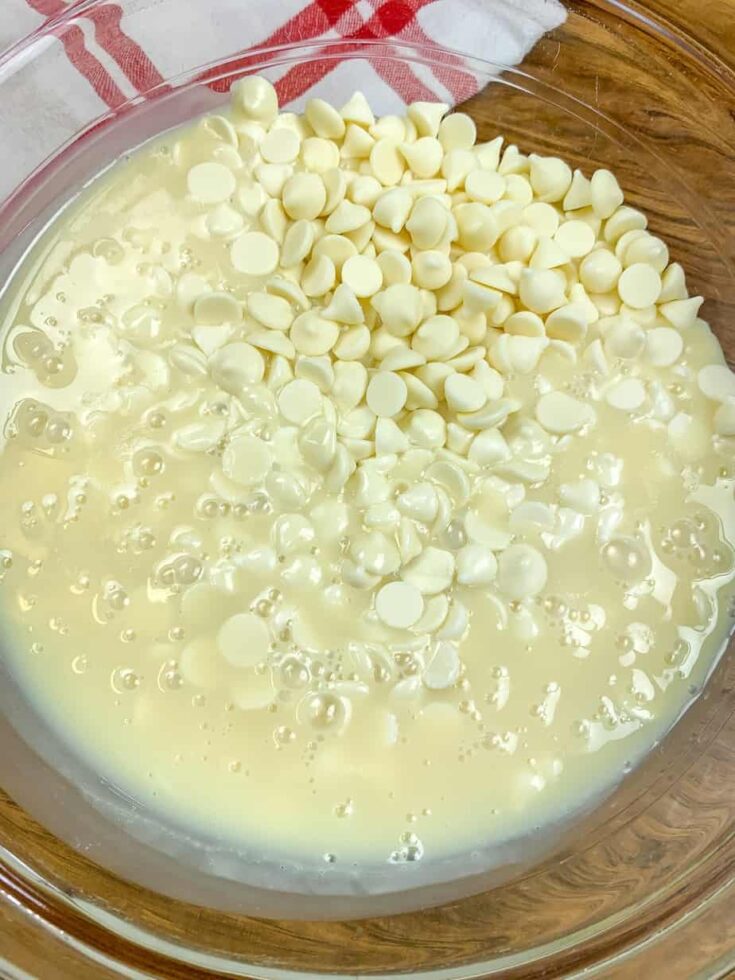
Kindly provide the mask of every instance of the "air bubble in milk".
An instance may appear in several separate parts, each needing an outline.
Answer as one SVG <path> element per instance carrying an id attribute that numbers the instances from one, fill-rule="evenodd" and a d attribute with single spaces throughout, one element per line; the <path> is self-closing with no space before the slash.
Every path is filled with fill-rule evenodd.
<path id="1" fill-rule="evenodd" d="M 424 846 L 420 838 L 414 833 L 409 831 L 402 834 L 400 840 L 400 847 L 392 852 L 389 857 L 389 861 L 394 864 L 413 863 L 421 860 L 424 854 Z"/>
<path id="2" fill-rule="evenodd" d="M 277 746 L 282 747 L 296 740 L 296 732 L 288 726 L 280 725 L 273 730 L 273 737 Z"/>
<path id="3" fill-rule="evenodd" d="M 33 437 L 39 437 L 45 432 L 49 419 L 48 413 L 44 410 L 40 408 L 35 408 L 30 410 L 23 420 L 23 430 Z"/>
<path id="4" fill-rule="evenodd" d="M 163 458 L 160 453 L 153 449 L 149 448 L 145 448 L 137 451 L 133 458 L 133 468 L 136 474 L 140 477 L 151 477 L 159 475 L 163 472 L 164 466 Z"/>
<path id="5" fill-rule="evenodd" d="M 280 681 L 284 688 L 291 690 L 297 690 L 304 689 L 309 683 L 311 676 L 308 666 L 300 656 L 294 654 L 286 656 L 281 662 L 278 669 Z"/>
<path id="6" fill-rule="evenodd" d="M 299 714 L 305 723 L 317 730 L 330 731 L 338 731 L 346 724 L 349 719 L 351 711 L 348 699 L 327 692 L 311 694 L 304 699 L 299 706 Z"/>
<path id="7" fill-rule="evenodd" d="M 352 800 L 348 798 L 347 800 L 338 804 L 334 808 L 334 815 L 339 818 L 344 818 L 352 816 L 354 809 L 354 805 Z"/>
<path id="8" fill-rule="evenodd" d="M 173 568 L 175 579 L 179 584 L 186 585 L 190 585 L 197 581 L 201 576 L 203 568 L 201 560 L 191 555 L 182 555 L 175 559 L 173 563 Z"/>
<path id="9" fill-rule="evenodd" d="M 139 674 L 131 668 L 118 668 L 112 672 L 110 682 L 113 690 L 118 693 L 123 693 L 135 691 L 141 686 L 141 678 Z"/>
<path id="10" fill-rule="evenodd" d="M 614 537 L 602 548 L 602 556 L 607 568 L 616 579 L 627 584 L 632 584 L 642 581 L 651 571 L 651 560 L 649 552 L 643 543 L 632 537 Z"/>
<path id="11" fill-rule="evenodd" d="M 118 582 L 108 582 L 104 590 L 103 596 L 110 608 L 117 612 L 124 610 L 130 604 L 130 600 L 128 595 L 124 588 Z"/>

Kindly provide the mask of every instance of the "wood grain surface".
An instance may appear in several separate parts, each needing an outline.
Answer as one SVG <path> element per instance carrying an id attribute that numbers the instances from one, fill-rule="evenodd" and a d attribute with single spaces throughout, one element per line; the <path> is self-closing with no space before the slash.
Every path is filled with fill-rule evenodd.
<path id="1" fill-rule="evenodd" d="M 381 974 L 446 968 L 466 976 L 491 975 L 482 963 L 507 957 L 491 974 L 509 978 L 567 976 L 620 952 L 620 959 L 601 974 L 623 980 L 639 976 L 677 980 L 696 976 L 706 963 L 717 964 L 710 975 L 727 976 L 735 943 L 735 844 L 733 837 L 735 782 L 735 663 L 731 654 L 661 754 L 631 778 L 609 806 L 604 830 L 595 819 L 583 826 L 561 854 L 523 878 L 464 901 L 409 915 L 332 923 L 272 921 L 216 913 L 145 892 L 101 870 L 45 832 L 12 801 L 0 795 L 0 844 L 62 891 L 54 897 L 28 881 L 0 859 L 0 975 L 37 977 L 43 980 L 103 980 L 120 975 L 120 963 L 134 976 L 185 979 L 224 976 L 213 964 L 186 962 L 184 947 L 226 958 L 238 976 L 266 976 L 272 967 L 320 973 Z M 630 4 L 630 16 L 605 0 L 575 0 L 567 24 L 540 42 L 523 65 L 537 81 L 525 80 L 526 91 L 493 84 L 468 104 L 483 139 L 502 132 L 524 149 L 559 153 L 585 169 L 605 164 L 618 173 L 630 201 L 650 213 L 652 229 L 670 243 L 672 256 L 686 265 L 691 285 L 709 298 L 704 310 L 733 361 L 735 344 L 735 0 L 653 0 Z M 79 910 L 85 900 L 142 929 L 136 940 L 123 938 Z M 152 951 L 145 934 L 172 945 Z M 563 949 L 565 935 L 578 934 L 578 941 Z M 535 949 L 532 964 L 520 964 Z M 602 933 L 595 924 L 610 920 Z M 624 910 L 637 905 L 632 919 Z"/>

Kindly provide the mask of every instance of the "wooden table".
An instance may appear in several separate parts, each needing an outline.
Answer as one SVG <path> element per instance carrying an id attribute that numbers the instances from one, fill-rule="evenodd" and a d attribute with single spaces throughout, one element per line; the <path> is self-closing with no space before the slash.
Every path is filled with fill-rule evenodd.
<path id="1" fill-rule="evenodd" d="M 121 975 L 106 963 L 107 953 L 118 955 L 149 976 L 176 978 L 205 977 L 209 975 L 139 951 L 123 942 L 113 942 L 99 927 L 72 922 L 61 906 L 52 902 L 35 905 L 40 918 L 34 918 L 34 897 L 17 877 L 0 873 L 0 976 L 15 977 L 14 968 L 45 980 L 103 980 Z M 735 0 L 647 0 L 636 5 L 670 27 L 673 36 L 688 34 L 690 55 L 695 61 L 699 52 L 710 51 L 714 68 L 702 83 L 721 112 L 713 123 L 709 158 L 718 166 L 733 168 L 735 105 L 728 105 L 735 67 Z M 432 960 L 422 961 L 420 945 L 401 940 L 402 931 L 389 920 L 369 921 L 352 930 L 325 925 L 292 926 L 288 923 L 261 926 L 254 920 L 242 920 L 242 940 L 255 950 L 270 927 L 271 941 L 299 955 L 304 969 L 315 969 L 317 950 L 333 949 L 333 968 L 369 963 L 371 970 L 429 968 Z M 728 903 L 720 904 L 695 922 L 677 929 L 666 946 L 649 949 L 629 967 L 624 964 L 604 976 L 623 978 L 643 976 L 671 980 L 693 976 L 704 958 L 713 963 L 721 955 L 721 976 L 728 970 L 735 892 Z M 0 841 L 11 841 L 19 854 L 49 873 L 65 860 L 75 864 L 74 882 L 77 889 L 104 885 L 119 908 L 132 901 L 127 889 L 75 858 L 6 799 L 0 797 Z M 658 230 L 676 243 L 677 255 L 703 283 L 708 280 L 700 239 L 684 222 L 673 220 L 668 207 L 652 192 L 641 191 L 641 204 L 654 215 Z M 735 303 L 732 279 L 725 271 L 712 281 L 724 338 L 735 337 Z M 677 113 L 673 111 L 658 127 L 654 115 L 638 121 L 653 140 L 669 141 L 672 153 L 679 153 Z M 735 194 L 731 180 L 715 204 L 718 219 L 735 233 Z M 529 56 L 528 63 L 553 79 L 554 53 L 553 36 Z M 543 135 L 531 121 L 508 116 L 507 123 L 519 131 L 518 141 L 543 148 Z M 194 909 L 185 919 L 181 939 L 213 928 L 214 916 Z M 446 933 L 449 948 L 456 924 L 437 913 L 426 919 L 426 935 Z M 491 112 L 480 96 L 471 105 L 486 132 L 499 123 L 496 105 Z M 578 63 L 580 91 L 595 91 L 596 79 L 593 63 Z M 732 765 L 733 727 L 722 734 L 721 755 Z M 393 960 L 381 961 L 370 949 L 389 939 Z M 165 920 L 166 902 L 151 903 L 150 928 L 156 928 L 156 911 Z M 614 32 L 600 30 L 599 43 L 615 49 Z M 605 108 L 625 114 L 626 106 L 615 106 L 612 99 Z M 698 110 L 681 101 L 680 115 Z M 487 928 L 487 922 L 478 912 L 477 929 Z M 580 5 L 574 0 L 567 4 L 573 11 Z M 610 94 L 598 91 L 600 103 Z"/>

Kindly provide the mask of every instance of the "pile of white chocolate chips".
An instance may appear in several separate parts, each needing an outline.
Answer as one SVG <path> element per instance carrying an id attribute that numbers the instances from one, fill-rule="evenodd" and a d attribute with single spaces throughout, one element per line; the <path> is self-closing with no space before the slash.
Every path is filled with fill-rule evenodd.
<path id="1" fill-rule="evenodd" d="M 247 413 L 278 424 L 268 441 L 251 421 L 230 434 L 224 421 L 202 422 L 178 434 L 179 446 L 207 450 L 229 435 L 221 463 L 225 479 L 265 490 L 263 498 L 285 513 L 273 522 L 272 559 L 287 558 L 284 580 L 327 585 L 333 574 L 307 552 L 325 524 L 330 533 L 361 527 L 347 539 L 338 572 L 340 581 L 373 594 L 369 616 L 425 639 L 423 682 L 439 689 L 455 683 L 460 671 L 459 643 L 468 626 L 467 612 L 452 587 L 485 588 L 494 583 L 501 600 L 515 602 L 539 595 L 548 580 L 543 548 L 514 541 L 514 530 L 529 524 L 547 532 L 547 546 L 560 547 L 600 507 L 600 485 L 590 478 L 561 486 L 558 505 L 523 500 L 523 487 L 549 479 L 553 446 L 595 423 L 597 397 L 625 414 L 639 411 L 649 397 L 643 378 L 625 375 L 608 384 L 610 359 L 670 368 L 683 352 L 682 332 L 696 320 L 702 298 L 687 296 L 681 267 L 669 264 L 666 244 L 646 232 L 644 215 L 625 206 L 616 178 L 604 169 L 587 178 L 558 158 L 526 157 L 499 138 L 478 146 L 472 117 L 439 103 L 413 103 L 405 116 L 377 119 L 359 92 L 339 111 L 319 98 L 308 102 L 304 118 L 279 113 L 275 92 L 268 82 L 253 77 L 235 86 L 233 105 L 239 133 L 224 119 L 217 120 L 235 149 L 243 132 L 251 141 L 251 180 L 239 194 L 248 198 L 249 222 L 229 202 L 238 184 L 225 154 L 192 167 L 186 176 L 190 195 L 213 208 L 203 220 L 211 234 L 229 237 L 231 264 L 254 284 L 243 306 L 232 295 L 208 290 L 194 300 L 195 340 L 214 382 L 235 396 L 247 391 Z M 538 365 L 547 351 L 598 379 L 599 391 L 581 398 L 545 383 Z M 705 370 L 699 384 L 713 399 L 735 394 L 735 381 L 724 366 Z M 507 521 L 475 505 L 488 486 L 513 506 Z M 505 378 L 535 376 L 534 398 L 526 401 L 507 395 Z M 251 643 L 251 620 L 245 615 L 227 627 L 228 644 Z M 529 455 L 518 459 L 502 431 L 510 418 Z M 734 432 L 735 412 L 728 404 L 719 412 L 718 430 Z M 672 433 L 687 439 L 687 417 L 671 417 Z M 181 348 L 172 354 L 206 366 L 194 347 Z M 313 492 L 323 488 L 335 501 L 308 507 Z M 672 415 L 666 394 L 653 390 L 664 419 Z M 192 276 L 178 287 L 189 295 L 200 286 Z M 240 341 L 228 341 L 240 320 Z M 272 467 L 285 454 L 283 472 Z M 624 555 L 633 568 L 638 555 Z"/>
<path id="2" fill-rule="evenodd" d="M 524 154 L 498 137 L 479 144 L 471 116 L 429 102 L 377 119 L 359 92 L 340 109 L 313 98 L 302 115 L 280 112 L 272 85 L 251 76 L 235 84 L 228 114 L 209 116 L 135 156 L 102 188 L 96 208 L 81 209 L 37 271 L 9 339 L 16 395 L 33 375 L 38 386 L 16 406 L 1 481 L 22 512 L 17 541 L 8 537 L 5 567 L 25 555 L 17 619 L 30 628 L 36 654 L 51 643 L 69 646 L 75 674 L 101 677 L 131 728 L 148 723 L 129 698 L 222 696 L 230 707 L 262 710 L 265 739 L 312 765 L 325 738 L 371 718 L 364 738 L 372 747 L 405 742 L 404 706 L 439 723 L 448 704 L 474 726 L 475 740 L 451 751 L 466 760 L 481 746 L 517 756 L 533 793 L 563 770 L 568 732 L 591 749 L 641 728 L 675 676 L 687 677 L 697 629 L 712 630 L 719 614 L 706 587 L 692 597 L 693 581 L 722 583 L 732 559 L 718 520 L 718 480 L 730 489 L 735 383 L 678 266 L 606 169 L 586 176 L 558 158 Z M 244 772 L 258 760 L 228 743 L 231 773 Z M 333 801 L 338 818 L 359 812 L 352 795 Z M 558 709 L 565 735 L 542 740 Z M 92 615 L 79 613 L 69 591 L 92 602 Z M 116 630 L 114 644 L 94 640 L 100 625 Z M 536 659 L 509 658 L 511 638 Z M 514 698 L 532 692 L 509 724 Z M 48 678 L 56 668 L 49 659 L 37 676 Z M 44 496 L 26 500 L 32 481 Z M 587 675 L 573 666 L 590 656 Z"/>

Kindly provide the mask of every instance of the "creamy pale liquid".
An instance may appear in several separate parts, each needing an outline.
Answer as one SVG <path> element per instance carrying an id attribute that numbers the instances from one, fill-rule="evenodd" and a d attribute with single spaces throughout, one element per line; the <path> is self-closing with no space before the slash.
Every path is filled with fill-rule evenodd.
<path id="1" fill-rule="evenodd" d="M 500 322 L 468 343 L 489 357 L 511 408 L 493 424 L 459 433 L 456 410 L 441 399 L 436 411 L 457 428 L 436 447 L 409 402 L 393 417 L 407 445 L 376 454 L 370 410 L 338 422 L 358 407 L 331 392 L 324 362 L 295 369 L 312 384 L 282 399 L 299 356 L 269 351 L 256 332 L 289 333 L 260 323 L 247 303 L 252 292 L 281 295 L 297 317 L 301 300 L 273 282 L 273 269 L 255 276 L 236 268 L 232 243 L 262 224 L 263 193 L 253 175 L 253 123 L 247 119 L 233 139 L 223 122 L 195 124 L 114 168 L 48 231 L 19 274 L 6 316 L 2 402 L 7 419 L 0 468 L 3 617 L 13 628 L 3 653 L 28 697 L 68 746 L 134 799 L 193 831 L 277 852 L 335 861 L 416 860 L 492 843 L 549 824 L 614 784 L 665 732 L 700 688 L 729 632 L 735 516 L 729 381 L 699 369 L 725 362 L 710 329 L 695 315 L 680 329 L 682 352 L 669 365 L 646 335 L 669 323 L 656 307 L 622 310 L 615 289 L 596 300 L 604 312 L 573 339 L 542 345 L 530 367 L 503 365 Z M 301 440 L 317 390 L 316 416 L 334 425 L 358 464 L 355 473 L 336 477 L 326 435 L 327 464 Z M 215 159 L 234 175 L 221 200 L 189 177 L 193 165 Z M 385 615 L 407 617 L 408 627 L 392 628 L 378 615 L 380 588 L 402 580 L 412 586 Z M 233 366 L 218 350 L 249 337 L 259 354 Z M 612 338 L 616 314 L 642 330 Z M 482 451 L 471 443 L 489 429 L 502 434 Z M 305 298 L 314 309 L 329 306 L 332 281 L 325 293 Z M 304 284 L 304 261 L 279 276 Z M 358 357 L 372 373 L 386 352 Z M 540 401 L 553 390 L 570 397 L 570 405 Z M 589 413 L 578 424 L 564 415 L 581 405 Z M 503 262 L 497 245 L 484 251 L 493 264 Z M 511 290 L 509 313 L 525 309 Z"/>

